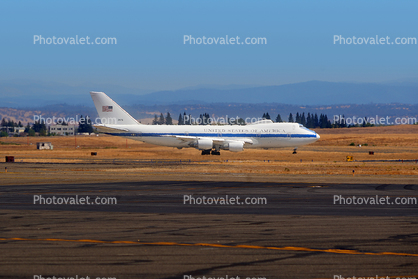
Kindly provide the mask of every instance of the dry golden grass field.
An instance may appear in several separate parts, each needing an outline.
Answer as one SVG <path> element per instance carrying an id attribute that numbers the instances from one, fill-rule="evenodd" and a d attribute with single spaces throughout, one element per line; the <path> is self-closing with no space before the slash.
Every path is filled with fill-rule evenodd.
<path id="1" fill-rule="evenodd" d="M 404 125 L 399 126 L 337 129 L 316 129 L 317 133 L 321 135 L 321 139 L 313 144 L 300 147 L 297 154 L 292 154 L 292 148 L 263 150 L 254 150 L 248 149 L 243 152 L 237 153 L 222 151 L 220 156 L 201 156 L 199 151 L 192 148 L 179 150 L 175 148 L 157 146 L 123 138 L 104 135 L 94 136 L 58 137 L 0 138 L 0 162 L 5 162 L 5 156 L 15 156 L 15 163 L 1 163 L 0 168 L 0 185 L 35 183 L 72 183 L 76 181 L 88 183 L 103 181 L 128 181 L 148 179 L 155 180 L 226 180 L 249 181 L 285 181 L 340 182 L 355 183 L 363 182 L 378 183 L 416 183 L 418 176 L 418 125 Z M 36 150 L 36 142 L 52 142 L 54 150 Z M 346 162 L 346 156 L 354 156 L 354 162 Z M 90 152 L 97 152 L 97 156 L 92 156 Z M 369 155 L 369 151 L 373 151 L 375 155 Z"/>

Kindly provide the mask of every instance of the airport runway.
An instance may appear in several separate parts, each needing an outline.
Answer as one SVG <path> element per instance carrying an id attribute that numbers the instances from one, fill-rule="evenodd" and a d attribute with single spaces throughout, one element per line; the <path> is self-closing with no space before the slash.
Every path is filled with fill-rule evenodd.
<path id="1" fill-rule="evenodd" d="M 0 278 L 31 278 L 35 275 L 50 276 L 88 276 L 92 278 L 181 278 L 217 277 L 264 278 L 334 278 L 337 274 L 344 277 L 379 276 L 403 276 L 418 277 L 418 205 L 367 204 L 363 202 L 381 198 L 394 203 L 397 197 L 418 198 L 418 185 L 358 184 L 264 183 L 175 181 L 171 182 L 139 181 L 135 182 L 113 183 L 0 186 L 0 202 L 1 208 L 0 241 L 2 249 L 0 265 Z M 34 204 L 34 197 L 48 199 L 55 197 L 61 201 L 75 199 L 80 203 L 82 198 L 93 200 L 105 198 L 116 198 L 117 204 L 97 205 Z M 243 202 L 248 198 L 264 198 L 258 201 L 265 204 L 214 205 L 215 200 L 221 202 L 221 198 Z M 363 204 L 347 205 L 334 204 L 335 196 L 346 199 L 362 198 Z M 184 196 L 196 198 L 211 198 L 212 204 L 184 204 Z"/>
<path id="2" fill-rule="evenodd" d="M 155 181 L 141 181 L 137 182 L 99 183 L 94 184 L 26 185 L 4 186 L 0 188 L 0 203 L 3 209 L 50 210 L 97 211 L 151 213 L 242 214 L 264 214 L 281 215 L 285 214 L 306 215 L 387 216 L 418 216 L 418 204 L 395 204 L 397 197 L 407 197 L 418 199 L 418 184 L 373 184 L 281 183 L 237 182 Z M 105 205 L 99 205 L 93 200 L 97 198 L 115 198 L 117 204 L 107 204 L 112 202 L 104 200 Z M 87 196 L 92 205 L 81 205 L 80 199 L 85 198 L 87 204 Z M 66 205 L 65 197 L 68 204 L 72 199 L 80 204 Z M 398 202 L 408 202 L 403 199 Z M 43 201 L 50 204 L 40 204 Z M 51 200 L 55 196 L 55 202 Z"/>

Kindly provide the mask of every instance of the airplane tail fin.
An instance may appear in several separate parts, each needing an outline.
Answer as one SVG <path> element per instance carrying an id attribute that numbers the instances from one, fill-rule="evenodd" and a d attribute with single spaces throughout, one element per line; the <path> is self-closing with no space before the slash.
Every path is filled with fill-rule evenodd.
<path id="1" fill-rule="evenodd" d="M 90 92 L 92 98 L 99 116 L 101 120 L 102 124 L 113 125 L 139 125 L 138 121 L 136 120 L 109 97 L 105 93 L 101 92 Z"/>

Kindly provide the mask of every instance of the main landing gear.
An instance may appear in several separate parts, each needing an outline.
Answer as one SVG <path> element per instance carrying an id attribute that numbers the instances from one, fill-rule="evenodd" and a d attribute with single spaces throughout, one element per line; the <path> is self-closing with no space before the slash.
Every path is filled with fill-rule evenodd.
<path id="1" fill-rule="evenodd" d="M 201 155 L 220 155 L 220 151 L 212 150 L 202 150 L 201 153 Z"/>
<path id="2" fill-rule="evenodd" d="M 292 155 L 293 154 L 297 154 L 297 148 L 294 148 Z"/>

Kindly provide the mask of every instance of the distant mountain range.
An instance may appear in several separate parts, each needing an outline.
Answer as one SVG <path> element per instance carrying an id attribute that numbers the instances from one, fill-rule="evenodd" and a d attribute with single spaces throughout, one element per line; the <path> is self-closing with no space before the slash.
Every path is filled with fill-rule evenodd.
<path id="1" fill-rule="evenodd" d="M 170 112 L 174 120 L 178 119 L 178 115 L 185 113 L 198 118 L 200 114 L 208 113 L 213 117 L 260 117 L 267 111 L 274 120 L 279 113 L 283 120 L 287 120 L 289 113 L 309 113 L 326 114 L 332 119 L 333 115 L 339 115 L 363 117 L 369 116 L 412 117 L 418 118 L 418 81 L 408 79 L 383 83 L 345 83 L 314 81 L 274 86 L 240 85 L 205 85 L 195 86 L 173 91 L 165 91 L 153 92 L 112 85 L 89 85 L 73 86 L 57 83 L 48 83 L 23 80 L 0 81 L 0 118 L 8 118 L 16 121 L 31 122 L 35 113 L 44 117 L 74 117 L 78 115 L 88 115 L 94 119 L 98 116 L 88 91 L 104 91 L 137 119 L 143 119 L 146 123 L 157 114 Z"/>
<path id="2" fill-rule="evenodd" d="M 136 97 L 132 103 L 144 104 L 195 103 L 274 103 L 297 105 L 324 105 L 347 104 L 371 104 L 397 103 L 418 104 L 418 84 L 397 84 L 357 83 L 344 83 L 313 81 L 306 82 L 274 86 L 266 86 L 236 89 L 227 89 L 223 90 L 208 88 L 203 88 L 190 90 L 164 91 L 156 92 Z"/>
<path id="3" fill-rule="evenodd" d="M 122 107 L 135 118 L 140 120 L 143 123 L 150 123 L 152 119 L 155 115 L 159 116 L 161 112 L 166 116 L 169 111 L 174 120 L 178 120 L 179 114 L 185 113 L 197 119 L 200 114 L 208 113 L 213 118 L 223 117 L 234 118 L 238 117 L 247 118 L 260 117 L 267 111 L 274 121 L 279 113 L 283 121 L 287 121 L 288 117 L 291 112 L 295 118 L 296 112 L 305 113 L 305 117 L 308 113 L 319 114 L 325 114 L 332 120 L 335 115 L 343 115 L 346 117 L 377 117 L 385 117 L 389 116 L 393 122 L 395 117 L 408 117 L 418 119 L 418 104 L 414 105 L 406 104 L 384 104 L 346 105 L 306 106 L 289 105 L 273 103 L 253 104 L 225 103 L 212 103 L 214 104 L 198 105 L 191 104 L 187 105 L 127 105 Z M 23 121 L 21 123 L 34 122 L 34 115 L 40 115 L 44 118 L 53 117 L 74 118 L 78 115 L 89 116 L 94 120 L 97 116 L 96 108 L 76 105 L 50 105 L 32 109 L 0 108 L 0 119 L 5 118 L 15 121 Z"/>
<path id="4" fill-rule="evenodd" d="M 112 85 L 86 85 L 74 86 L 58 83 L 39 82 L 23 80 L 12 80 L 8 81 L 0 81 L 0 107 L 25 108 L 33 109 L 53 104 L 81 105 L 94 107 L 88 91 L 103 91 L 121 105 L 172 105 L 224 103 L 234 103 L 247 104 L 272 103 L 305 106 L 332 105 L 341 104 L 387 104 L 391 103 L 418 104 L 418 82 L 409 80 L 383 83 L 361 83 L 312 81 L 274 86 L 242 85 L 231 85 L 223 86 L 209 85 L 189 87 L 180 90 L 151 92 L 138 89 Z"/>
<path id="5" fill-rule="evenodd" d="M 87 84 L 75 86 L 60 83 L 48 82 L 42 82 L 26 80 L 10 80 L 6 81 L 0 81 L 0 107 L 27 108 L 33 109 L 39 107 L 58 104 L 94 106 L 89 93 L 91 91 L 95 91 L 114 92 L 117 96 L 120 91 L 124 93 L 120 95 L 125 102 L 130 104 L 129 99 L 138 95 L 143 94 L 150 93 L 150 90 L 142 90 L 119 86 L 106 84 L 104 85 Z"/>

